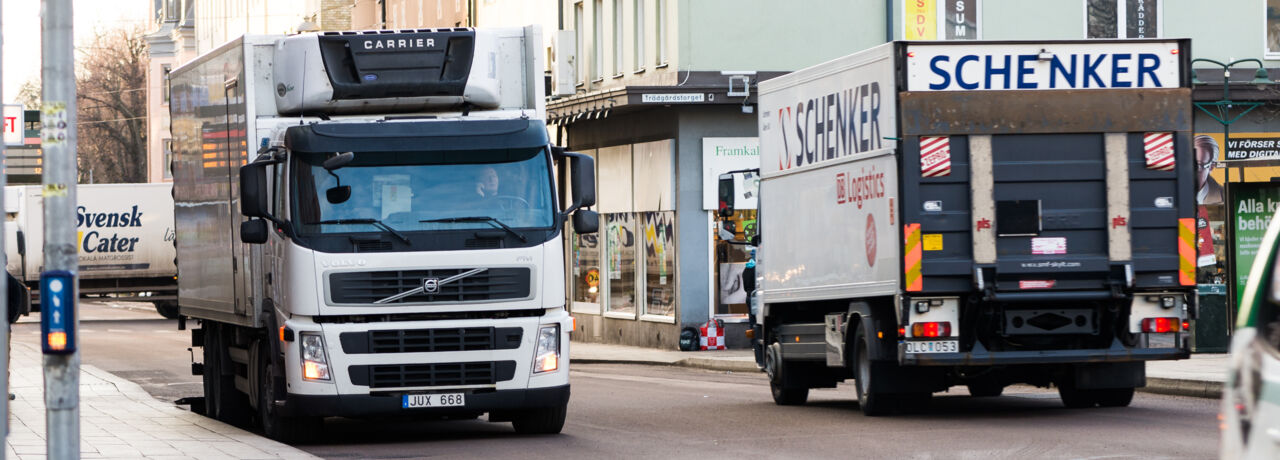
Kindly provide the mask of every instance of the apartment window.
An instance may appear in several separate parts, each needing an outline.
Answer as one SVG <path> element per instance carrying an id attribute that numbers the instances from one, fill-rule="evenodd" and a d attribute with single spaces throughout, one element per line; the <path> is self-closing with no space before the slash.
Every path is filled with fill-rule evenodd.
<path id="1" fill-rule="evenodd" d="M 161 93 L 162 91 L 162 104 L 168 105 L 170 100 L 170 90 L 169 86 L 171 69 L 171 64 L 162 64 L 161 68 L 162 72 Z"/>
<path id="2" fill-rule="evenodd" d="M 644 0 L 634 0 L 634 54 L 633 61 L 635 65 L 635 70 L 639 71 L 644 69 L 644 62 L 645 55 L 644 51 L 645 35 L 645 27 L 644 19 L 645 15 Z"/>
<path id="3" fill-rule="evenodd" d="M 655 18 L 655 31 L 657 43 L 656 56 L 656 65 L 665 65 L 667 62 L 667 41 L 666 0 L 655 0 L 655 7 L 656 11 Z"/>
<path id="4" fill-rule="evenodd" d="M 593 47 L 592 80 L 600 79 L 604 74 L 603 67 L 603 0 L 594 0 L 593 5 Z"/>
<path id="5" fill-rule="evenodd" d="M 1086 18 L 1086 38 L 1154 38 L 1160 36 L 1159 10 L 1164 0 L 1085 0 Z"/>
<path id="6" fill-rule="evenodd" d="M 623 50 L 623 0 L 613 0 L 613 41 L 614 45 L 613 70 L 615 75 L 621 75 L 624 69 Z"/>
<path id="7" fill-rule="evenodd" d="M 585 36 L 583 2 L 577 2 L 574 8 L 574 23 L 576 36 L 575 39 L 575 55 L 574 55 L 577 79 L 579 84 L 583 83 L 586 72 L 584 61 L 584 40 Z"/>

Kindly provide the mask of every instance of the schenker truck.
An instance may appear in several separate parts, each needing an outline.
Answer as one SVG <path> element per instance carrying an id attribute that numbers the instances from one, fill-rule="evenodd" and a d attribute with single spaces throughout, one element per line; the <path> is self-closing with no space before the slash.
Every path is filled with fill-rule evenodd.
<path id="1" fill-rule="evenodd" d="M 205 413 L 225 421 L 260 424 L 268 436 L 297 440 L 317 433 L 325 416 L 473 418 L 488 412 L 490 421 L 509 421 L 522 433 L 559 433 L 570 394 L 568 344 L 571 320 L 565 309 L 562 233 L 570 214 L 578 232 L 595 232 L 599 216 L 580 207 L 594 204 L 594 169 L 591 158 L 550 145 L 546 127 L 540 31 L 530 28 L 473 29 L 465 28 L 323 33 L 240 37 L 175 70 L 170 76 L 180 310 L 201 323 L 192 333 L 193 346 L 203 347 L 203 361 L 192 366 L 203 377 Z M 574 200 L 562 204 L 556 177 L 571 182 Z"/>
<path id="2" fill-rule="evenodd" d="M 1057 388 L 1066 407 L 1126 406 L 1145 381 L 1145 361 L 1188 358 L 1188 323 L 1195 313 L 1195 173 L 1187 40 L 976 42 L 894 42 L 759 83 L 761 167 L 757 184 L 751 171 L 721 175 L 720 213 L 723 229 L 742 238 L 734 203 L 758 193 L 758 304 L 752 330 L 758 363 L 767 373 L 776 404 L 803 404 L 809 391 L 853 378 L 862 411 L 869 416 L 926 402 L 933 393 L 964 384 L 973 396 L 996 396 L 1014 382 Z"/>

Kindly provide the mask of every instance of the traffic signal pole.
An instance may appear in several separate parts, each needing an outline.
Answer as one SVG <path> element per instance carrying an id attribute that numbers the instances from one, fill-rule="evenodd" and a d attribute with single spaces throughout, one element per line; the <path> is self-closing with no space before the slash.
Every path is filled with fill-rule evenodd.
<path id="1" fill-rule="evenodd" d="M 76 273 L 78 262 L 75 217 L 77 171 L 76 150 L 76 99 L 72 10 L 72 0 L 42 0 L 42 108 L 41 112 L 43 161 L 42 187 L 44 228 L 44 271 L 41 275 L 41 300 L 42 340 L 46 410 L 47 452 L 48 459 L 78 459 L 80 444 L 79 395 L 80 357 L 77 350 Z"/>

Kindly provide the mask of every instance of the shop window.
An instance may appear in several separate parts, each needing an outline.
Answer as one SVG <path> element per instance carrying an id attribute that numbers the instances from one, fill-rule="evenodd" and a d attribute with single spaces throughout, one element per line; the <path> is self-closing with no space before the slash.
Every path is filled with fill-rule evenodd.
<path id="1" fill-rule="evenodd" d="M 675 213 L 671 211 L 642 213 L 642 234 L 644 241 L 644 257 L 645 263 L 644 292 L 646 297 L 644 315 L 654 316 L 674 317 L 678 279 L 675 272 Z"/>
<path id="2" fill-rule="evenodd" d="M 599 312 L 600 297 L 603 291 L 600 262 L 600 239 L 601 233 L 579 234 L 575 232 L 571 242 L 572 271 L 574 279 L 573 292 L 574 310 L 595 313 Z"/>
<path id="3" fill-rule="evenodd" d="M 601 299 L 606 290 L 601 262 L 603 248 L 604 234 L 603 230 L 597 233 L 587 234 L 572 233 L 569 240 L 571 265 L 570 269 L 572 289 L 572 311 L 580 313 L 600 314 L 601 310 Z M 595 149 L 579 151 L 595 159 L 598 158 Z M 570 189 L 565 192 L 571 194 Z"/>
<path id="4" fill-rule="evenodd" d="M 749 312 L 749 306 L 747 302 L 747 294 L 754 281 L 752 277 L 752 270 L 748 270 L 748 263 L 753 258 L 749 246 L 738 244 L 733 244 L 720 238 L 718 234 L 714 238 L 716 264 L 714 268 L 717 288 L 715 292 L 715 314 L 721 316 L 738 316 L 745 317 Z M 757 221 L 757 210 L 737 210 L 732 220 L 737 231 L 735 239 L 739 241 L 748 240 L 755 234 Z"/>
<path id="5" fill-rule="evenodd" d="M 613 213 L 604 215 L 605 224 L 604 228 L 607 247 L 608 302 L 606 308 L 606 313 L 629 315 L 634 316 L 637 311 L 636 268 L 636 246 L 635 221 L 633 213 Z"/>
<path id="6" fill-rule="evenodd" d="M 598 189 L 598 207 L 604 223 L 601 228 L 600 238 L 604 239 L 603 272 L 606 287 L 604 312 L 611 317 L 636 318 L 642 293 L 637 290 L 637 239 L 633 199 L 633 169 L 632 148 L 629 144 L 602 148 L 597 151 Z"/>

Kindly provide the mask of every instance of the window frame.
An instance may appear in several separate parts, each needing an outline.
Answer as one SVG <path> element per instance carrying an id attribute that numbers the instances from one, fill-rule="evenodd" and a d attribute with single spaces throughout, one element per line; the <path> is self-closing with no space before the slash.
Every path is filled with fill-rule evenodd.
<path id="1" fill-rule="evenodd" d="M 612 0 L 613 26 L 613 47 L 614 53 L 613 60 L 613 75 L 615 78 L 623 75 L 625 66 L 624 57 L 624 7 L 623 9 L 624 0 Z"/>
<path id="2" fill-rule="evenodd" d="M 1127 0 L 1112 0 L 1116 2 L 1117 31 L 1117 35 L 1114 39 L 1130 39 L 1127 36 L 1127 28 L 1128 10 Z M 1165 21 L 1164 8 L 1165 0 L 1156 0 L 1156 14 L 1157 22 L 1154 36 L 1144 37 L 1147 39 L 1156 39 L 1164 37 L 1164 29 Z M 1112 39 L 1114 38 L 1095 38 L 1089 37 L 1089 4 L 1091 0 L 1082 0 L 1081 4 L 1083 12 L 1082 31 L 1082 37 L 1085 39 Z M 1266 35 L 1265 30 L 1266 17 L 1265 12 L 1265 0 L 1263 13 L 1264 31 L 1263 37 L 1265 50 Z M 1280 58 L 1280 52 L 1277 52 L 1275 57 Z"/>
<path id="3" fill-rule="evenodd" d="M 668 65 L 667 47 L 668 41 L 666 36 L 668 27 L 666 18 L 667 0 L 655 0 L 655 38 L 656 42 L 655 51 L 655 67 L 660 68 Z"/>
<path id="4" fill-rule="evenodd" d="M 575 47 L 575 55 L 576 85 L 580 86 L 585 83 L 586 70 L 585 59 L 585 14 L 583 1 L 579 1 L 574 3 Z"/>
<path id="5" fill-rule="evenodd" d="M 1269 34 L 1269 25 L 1266 12 L 1268 4 L 1271 0 L 1264 0 L 1262 3 L 1263 12 L 1260 16 L 1263 24 L 1262 42 L 1263 54 L 1263 59 L 1268 60 L 1273 60 L 1280 59 L 1280 49 L 1273 51 L 1268 48 Z M 1279 12 L 1280 10 L 1280 5 L 1277 5 Z"/>
<path id="6" fill-rule="evenodd" d="M 633 11 L 634 15 L 633 24 L 634 29 L 633 38 L 633 60 L 634 64 L 633 68 L 633 72 L 643 72 L 645 69 L 645 20 L 645 4 L 644 0 L 633 0 Z"/>
<path id="7" fill-rule="evenodd" d="M 603 0 L 593 0 L 593 11 L 592 18 L 593 26 L 592 30 L 593 44 L 593 57 L 591 67 L 592 73 L 589 78 L 594 82 L 602 79 L 604 72 L 604 50 L 603 43 L 604 39 L 603 30 Z"/>

